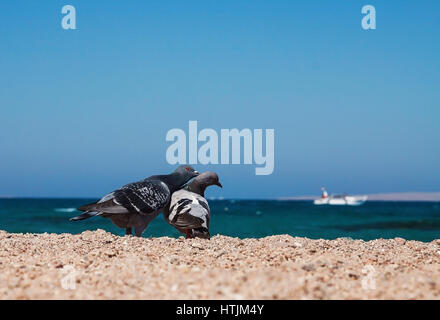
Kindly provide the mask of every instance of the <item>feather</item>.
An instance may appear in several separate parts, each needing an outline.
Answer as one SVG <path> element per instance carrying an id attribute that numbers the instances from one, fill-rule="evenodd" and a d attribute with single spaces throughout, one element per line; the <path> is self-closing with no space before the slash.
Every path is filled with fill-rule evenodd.
<path id="1" fill-rule="evenodd" d="M 111 219 L 114 224 L 131 232 L 131 228 L 134 227 L 136 236 L 141 236 L 151 220 L 155 218 L 160 212 L 166 208 L 171 198 L 171 193 L 185 185 L 190 180 L 200 174 L 191 167 L 185 165 L 177 168 L 173 173 L 166 175 L 155 175 L 140 181 L 128 184 L 108 194 L 96 202 L 81 206 L 77 209 L 85 213 L 71 219 L 73 221 L 83 220 L 96 215 Z"/>
<path id="2" fill-rule="evenodd" d="M 171 200 L 168 221 L 177 228 L 182 229 L 191 229 L 204 228 L 209 229 L 210 208 L 207 202 L 201 195 L 183 189 L 173 193 Z"/>

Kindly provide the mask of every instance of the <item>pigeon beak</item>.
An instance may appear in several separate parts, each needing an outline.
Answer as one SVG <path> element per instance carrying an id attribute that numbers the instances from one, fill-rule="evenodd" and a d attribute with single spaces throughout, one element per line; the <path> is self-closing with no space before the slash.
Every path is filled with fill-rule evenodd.
<path id="1" fill-rule="evenodd" d="M 197 176 L 199 175 L 199 172 L 195 170 L 194 172 L 193 170 L 194 175 Z"/>
<path id="2" fill-rule="evenodd" d="M 216 185 L 220 187 L 221 188 L 222 188 L 222 184 L 219 182 L 217 182 Z"/>

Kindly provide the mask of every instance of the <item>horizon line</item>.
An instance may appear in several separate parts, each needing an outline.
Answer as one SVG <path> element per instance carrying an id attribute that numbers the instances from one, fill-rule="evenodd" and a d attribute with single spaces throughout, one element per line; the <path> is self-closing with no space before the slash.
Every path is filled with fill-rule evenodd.
<path id="1" fill-rule="evenodd" d="M 408 192 L 394 192 L 384 193 L 366 194 L 369 202 L 381 201 L 382 202 L 386 201 L 401 202 L 440 202 L 440 191 L 430 192 L 414 192 L 410 191 Z M 214 201 L 248 200 L 249 201 L 312 201 L 321 197 L 318 195 L 304 195 L 300 196 L 288 196 L 282 197 L 260 198 L 237 198 L 215 197 L 205 197 L 209 200 Z M 24 196 L 0 195 L 0 199 L 72 199 L 70 200 L 79 199 L 88 199 L 92 200 L 102 198 L 99 196 Z"/>

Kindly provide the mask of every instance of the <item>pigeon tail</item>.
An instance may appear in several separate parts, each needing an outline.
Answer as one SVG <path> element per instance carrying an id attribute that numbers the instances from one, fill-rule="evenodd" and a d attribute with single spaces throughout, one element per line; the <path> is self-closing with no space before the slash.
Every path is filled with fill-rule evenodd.
<path id="1" fill-rule="evenodd" d="M 97 212 L 85 212 L 80 215 L 77 216 L 70 219 L 70 221 L 78 221 L 87 219 L 97 215 L 99 213 Z"/>
<path id="2" fill-rule="evenodd" d="M 98 202 L 94 202 L 94 203 L 87 204 L 82 206 L 76 209 L 79 211 L 91 211 L 92 208 L 97 207 L 95 206 L 99 203 Z"/>

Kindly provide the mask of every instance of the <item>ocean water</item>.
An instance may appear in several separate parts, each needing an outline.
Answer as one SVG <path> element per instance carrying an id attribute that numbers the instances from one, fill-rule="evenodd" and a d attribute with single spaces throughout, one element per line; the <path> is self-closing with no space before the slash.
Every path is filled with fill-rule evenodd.
<path id="1" fill-rule="evenodd" d="M 278 234 L 288 234 L 294 236 L 329 239 L 344 237 L 367 240 L 379 238 L 391 238 L 400 237 L 411 240 L 430 241 L 440 238 L 440 202 L 368 202 L 358 207 L 316 206 L 310 201 L 264 201 L 242 200 L 209 200 L 211 211 L 211 235 L 219 234 L 243 238 L 254 237 L 258 238 Z M 121 236 L 125 231 L 113 225 L 110 220 L 98 217 L 72 223 L 68 219 L 78 214 L 75 208 L 81 205 L 95 201 L 97 199 L 0 199 L 0 230 L 19 233 L 69 233 L 76 234 L 88 230 L 103 229 Z M 143 236 L 165 236 L 178 237 L 179 233 L 165 222 L 161 214 L 149 225 Z"/>

